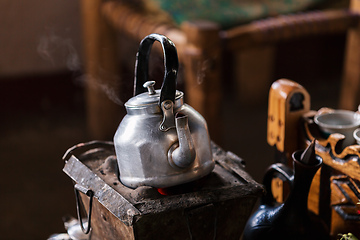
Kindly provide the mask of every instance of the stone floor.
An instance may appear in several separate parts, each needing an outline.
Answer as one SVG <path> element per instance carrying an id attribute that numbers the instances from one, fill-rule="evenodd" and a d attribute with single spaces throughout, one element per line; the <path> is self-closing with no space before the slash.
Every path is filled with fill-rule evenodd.
<path id="1" fill-rule="evenodd" d="M 87 135 L 83 96 L 83 88 L 76 83 L 76 77 L 70 73 L 61 73 L 48 76 L 29 76 L 13 79 L 0 79 L 0 107 L 1 111 L 0 126 L 0 158 L 2 165 L 0 169 L 0 210 L 1 214 L 0 239 L 46 239 L 50 234 L 64 231 L 62 217 L 67 214 L 75 215 L 75 202 L 71 180 L 62 171 L 63 164 L 62 156 L 68 148 L 78 143 L 92 140 Z M 281 77 L 286 77 L 299 82 L 308 90 L 312 97 L 312 109 L 316 110 L 322 106 L 336 107 L 338 96 L 339 82 L 342 62 L 343 36 L 339 36 L 337 41 L 328 43 L 325 37 L 320 39 L 321 43 L 316 45 L 316 55 L 314 51 L 314 47 L 306 48 L 298 42 L 290 43 L 279 48 L 275 80 Z M 274 161 L 272 148 L 267 145 L 266 138 L 267 101 L 250 107 L 243 103 L 236 102 L 236 93 L 231 93 L 223 102 L 223 112 L 224 126 L 221 146 L 226 150 L 232 151 L 244 159 L 247 165 L 247 170 L 257 181 L 261 181 L 265 168 Z M 297 67 L 291 66 L 290 62 L 295 62 Z M 311 40 L 308 45 L 312 46 Z"/>

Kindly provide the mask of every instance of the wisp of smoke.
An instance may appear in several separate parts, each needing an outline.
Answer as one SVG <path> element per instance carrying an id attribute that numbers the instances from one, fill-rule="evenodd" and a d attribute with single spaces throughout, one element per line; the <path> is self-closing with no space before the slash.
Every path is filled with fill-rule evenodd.
<path id="1" fill-rule="evenodd" d="M 84 74 L 77 78 L 76 79 L 77 83 L 79 83 L 83 85 L 86 85 L 91 88 L 100 89 L 105 93 L 110 100 L 119 105 L 123 105 L 123 103 L 119 98 L 117 95 L 117 94 L 113 87 L 103 82 L 99 79 L 89 75 L 90 74 Z"/>
<path id="2" fill-rule="evenodd" d="M 37 51 L 42 58 L 52 63 L 52 65 L 55 65 L 56 58 L 53 56 L 59 56 L 60 61 L 64 61 L 68 69 L 72 71 L 76 71 L 80 70 L 80 61 L 76 50 L 73 43 L 72 39 L 68 38 L 64 39 L 58 36 L 53 33 L 49 33 L 40 37 L 38 46 L 37 47 Z"/>
<path id="3" fill-rule="evenodd" d="M 49 61 L 54 66 L 56 62 L 59 59 L 64 62 L 69 70 L 74 72 L 80 70 L 81 66 L 78 54 L 74 46 L 72 39 L 68 38 L 62 38 L 53 33 L 53 31 L 48 31 L 46 35 L 40 37 L 38 46 L 37 47 L 37 51 L 41 57 L 45 60 Z M 118 97 L 113 87 L 101 81 L 101 79 L 95 78 L 93 76 L 85 75 L 85 74 L 75 79 L 79 83 L 83 85 L 87 85 L 92 88 L 99 88 L 107 95 L 110 100 L 119 105 L 123 105 L 123 103 Z M 108 77 L 109 73 L 102 71 L 102 75 Z"/>

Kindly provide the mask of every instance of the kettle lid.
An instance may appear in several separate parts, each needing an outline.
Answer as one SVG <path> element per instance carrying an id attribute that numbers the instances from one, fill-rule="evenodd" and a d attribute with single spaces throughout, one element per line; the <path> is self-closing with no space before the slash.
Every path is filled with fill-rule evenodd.
<path id="1" fill-rule="evenodd" d="M 142 93 L 132 97 L 125 104 L 126 108 L 135 108 L 139 107 L 143 108 L 147 106 L 159 106 L 161 92 L 160 88 L 159 90 L 154 90 L 155 94 L 151 94 L 148 92 Z M 175 99 L 175 104 L 176 106 L 178 101 L 183 99 L 183 92 L 176 90 Z"/>

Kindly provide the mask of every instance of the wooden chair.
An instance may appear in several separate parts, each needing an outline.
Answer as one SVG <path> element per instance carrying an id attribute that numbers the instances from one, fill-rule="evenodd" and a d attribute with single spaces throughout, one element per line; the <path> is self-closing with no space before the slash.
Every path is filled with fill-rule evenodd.
<path id="1" fill-rule="evenodd" d="M 353 108 L 357 100 L 357 93 L 359 89 L 360 68 L 356 65 L 360 56 L 360 28 L 358 23 L 360 8 L 359 0 L 353 0 L 349 10 L 334 10 L 320 11 L 279 16 L 252 22 L 227 29 L 222 29 L 215 22 L 201 21 L 184 22 L 179 27 L 160 11 L 149 9 L 137 2 L 135 6 L 126 1 L 81 0 L 83 22 L 86 74 L 88 79 L 87 98 L 88 125 L 92 138 L 102 139 L 111 137 L 124 112 L 119 106 L 108 99 L 100 88 L 91 86 L 105 85 L 121 93 L 118 85 L 121 81 L 119 73 L 121 68 L 117 56 L 118 52 L 116 36 L 117 31 L 122 36 L 126 36 L 138 42 L 149 33 L 157 33 L 165 35 L 171 39 L 176 45 L 180 61 L 184 69 L 185 89 L 186 102 L 200 112 L 207 120 L 212 140 L 219 141 L 221 128 L 221 105 L 223 94 L 223 86 L 226 76 L 232 76 L 232 73 L 224 73 L 224 52 L 244 52 L 255 49 L 263 49 L 259 57 L 253 58 L 253 62 L 263 65 L 254 69 L 252 62 L 246 67 L 247 61 L 240 60 L 240 75 L 252 77 L 241 81 L 241 89 L 240 96 L 249 96 L 255 99 L 266 95 L 268 86 L 271 79 L 271 71 L 273 63 L 273 52 L 271 44 L 304 36 L 343 32 L 349 32 L 347 49 L 352 49 L 347 52 L 347 58 L 341 98 L 341 108 Z"/>

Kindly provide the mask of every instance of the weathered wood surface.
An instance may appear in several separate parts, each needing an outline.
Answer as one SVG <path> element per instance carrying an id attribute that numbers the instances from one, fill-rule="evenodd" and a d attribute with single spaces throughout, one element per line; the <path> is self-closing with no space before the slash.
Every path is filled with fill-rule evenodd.
<path id="1" fill-rule="evenodd" d="M 127 188 L 119 181 L 114 163 L 116 159 L 113 145 L 111 143 L 95 142 L 97 141 L 78 145 L 66 153 L 64 158 L 66 162 L 64 170 L 74 182 L 95 192 L 92 219 L 92 233 L 95 239 L 212 239 L 239 239 L 246 223 L 257 200 L 263 193 L 263 187 L 254 181 L 251 177 L 243 168 L 243 160 L 230 152 L 226 152 L 212 142 L 213 157 L 216 162 L 215 170 L 206 177 L 194 182 L 162 191 L 172 194 L 162 195 L 157 189 L 145 186 L 134 189 Z M 88 205 L 88 196 L 82 195 L 85 207 L 89 210 Z M 111 204 L 114 199 L 117 199 L 115 203 Z"/>

